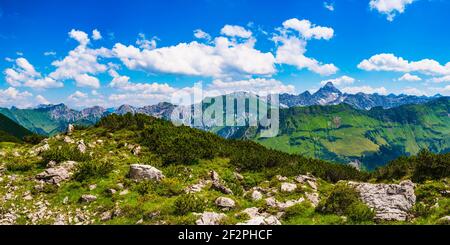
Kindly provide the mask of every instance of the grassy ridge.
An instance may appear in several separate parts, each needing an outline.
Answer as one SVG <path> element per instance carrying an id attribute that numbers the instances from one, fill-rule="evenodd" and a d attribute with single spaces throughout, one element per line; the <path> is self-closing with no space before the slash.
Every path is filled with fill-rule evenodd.
<path id="1" fill-rule="evenodd" d="M 30 131 L 16 123 L 7 117 L 3 115 L 0 114 L 0 142 L 17 142 L 21 141 L 24 137 L 32 134 Z"/>

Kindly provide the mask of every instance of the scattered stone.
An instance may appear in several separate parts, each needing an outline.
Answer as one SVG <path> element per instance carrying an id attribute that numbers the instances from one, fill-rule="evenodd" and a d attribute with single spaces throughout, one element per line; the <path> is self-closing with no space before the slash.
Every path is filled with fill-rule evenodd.
<path id="1" fill-rule="evenodd" d="M 97 188 L 97 185 L 95 184 L 91 184 L 93 185 L 89 185 L 89 190 L 93 190 Z"/>
<path id="2" fill-rule="evenodd" d="M 46 166 L 47 168 L 51 168 L 56 166 L 57 162 L 56 164 L 56 161 L 52 161 L 54 160 L 50 161 L 49 161 Z"/>
<path id="3" fill-rule="evenodd" d="M 285 182 L 281 184 L 281 191 L 284 192 L 292 192 L 296 190 L 297 189 L 297 185 L 292 183 Z"/>
<path id="4" fill-rule="evenodd" d="M 70 144 L 74 143 L 74 142 L 69 136 L 65 136 L 64 138 L 64 142 Z"/>
<path id="5" fill-rule="evenodd" d="M 118 189 L 123 189 L 124 187 L 125 186 L 121 183 L 117 183 L 117 185 L 116 185 Z"/>
<path id="6" fill-rule="evenodd" d="M 317 187 L 316 182 L 310 181 L 312 180 L 308 180 L 306 181 L 308 184 L 313 190 L 317 190 Z"/>
<path id="7" fill-rule="evenodd" d="M 277 201 L 274 197 L 270 197 L 265 199 L 266 203 L 266 205 L 270 207 L 277 208 L 282 211 L 286 209 L 299 203 L 302 203 L 305 199 L 302 197 L 296 200 L 289 200 L 285 202 L 281 202 Z"/>
<path id="8" fill-rule="evenodd" d="M 139 145 L 137 145 L 133 147 L 132 152 L 133 155 L 137 156 L 139 155 L 141 151 L 141 146 Z"/>
<path id="9" fill-rule="evenodd" d="M 76 165 L 77 165 L 77 162 L 71 161 L 66 161 L 54 167 L 48 168 L 43 172 L 37 175 L 36 178 L 39 180 L 43 180 L 44 182 L 59 185 L 59 183 L 70 178 Z"/>
<path id="10" fill-rule="evenodd" d="M 138 181 L 145 180 L 153 180 L 160 181 L 165 177 L 160 170 L 156 169 L 156 168 L 149 165 L 133 164 L 130 167 L 129 177 L 134 180 Z"/>
<path id="11" fill-rule="evenodd" d="M 94 201 L 98 198 L 95 195 L 85 194 L 81 196 L 80 201 L 82 202 L 89 203 Z"/>
<path id="12" fill-rule="evenodd" d="M 66 133 L 68 135 L 72 135 L 75 129 L 74 125 L 70 124 L 69 124 L 67 128 Z"/>
<path id="13" fill-rule="evenodd" d="M 359 193 L 362 201 L 375 210 L 375 218 L 381 220 L 389 220 L 404 221 L 408 219 L 409 215 L 408 211 L 412 208 L 416 201 L 416 197 L 414 193 L 414 189 L 415 185 L 410 180 L 406 180 L 397 185 L 398 184 L 377 184 L 353 182 L 349 182 L 350 185 L 354 187 Z"/>
<path id="14" fill-rule="evenodd" d="M 205 212 L 199 215 L 201 215 L 201 216 L 196 222 L 197 225 L 219 225 L 221 220 L 225 218 L 226 216 L 226 215 L 222 213 L 209 212 Z"/>
<path id="15" fill-rule="evenodd" d="M 69 199 L 66 195 L 66 198 L 65 196 L 62 202 L 63 204 L 67 204 L 69 200 Z"/>
<path id="16" fill-rule="evenodd" d="M 15 151 L 13 153 L 14 158 L 15 157 L 20 157 L 21 155 L 19 152 Z"/>
<path id="17" fill-rule="evenodd" d="M 234 171 L 234 175 L 237 180 L 242 181 L 244 178 L 244 176 L 239 173 L 235 172 Z"/>
<path id="18" fill-rule="evenodd" d="M 276 175 L 276 179 L 279 181 L 287 181 L 288 178 L 284 176 L 278 175 Z"/>
<path id="19" fill-rule="evenodd" d="M 263 198 L 263 196 L 261 192 L 257 190 L 254 190 L 251 195 L 252 200 L 255 201 L 259 200 Z"/>
<path id="20" fill-rule="evenodd" d="M 124 196 L 122 195 L 127 195 L 129 192 L 129 190 L 124 190 L 120 192 L 119 195 Z"/>
<path id="21" fill-rule="evenodd" d="M 446 225 L 450 225 L 450 216 L 443 216 L 445 217 L 441 217 L 438 221 L 438 224 Z"/>
<path id="22" fill-rule="evenodd" d="M 110 195 L 114 195 L 117 191 L 116 190 L 111 188 L 112 189 L 108 189 L 107 188 L 106 193 Z"/>
<path id="23" fill-rule="evenodd" d="M 230 198 L 224 197 L 219 197 L 215 200 L 215 204 L 220 207 L 227 208 L 234 208 L 235 206 L 235 201 Z"/>
<path id="24" fill-rule="evenodd" d="M 212 187 L 217 190 L 225 194 L 233 194 L 232 190 L 225 186 L 220 179 L 220 178 L 217 172 L 213 170 L 210 173 L 211 178 L 212 182 Z"/>
<path id="25" fill-rule="evenodd" d="M 260 213 L 258 208 L 254 207 L 250 208 L 248 208 L 242 211 L 242 213 L 245 213 L 251 218 L 245 222 L 239 223 L 236 225 L 281 225 L 281 223 L 278 219 L 278 218 L 274 216 L 267 213 Z"/>
<path id="26" fill-rule="evenodd" d="M 46 151 L 50 150 L 50 147 L 48 143 L 46 143 L 43 145 L 38 147 L 34 150 L 34 154 L 38 155 Z"/>
<path id="27" fill-rule="evenodd" d="M 185 188 L 185 192 L 188 193 L 196 193 L 202 191 L 202 189 L 212 181 L 204 180 L 200 180 L 199 183 L 195 184 L 192 185 Z"/>
<path id="28" fill-rule="evenodd" d="M 315 177 L 308 175 L 298 175 L 295 179 L 297 182 L 302 183 L 306 183 L 307 180 L 314 182 L 316 182 L 317 181 Z"/>
<path id="29" fill-rule="evenodd" d="M 316 192 L 313 193 L 305 193 L 306 199 L 307 197 L 308 201 L 310 201 L 314 208 L 315 207 L 319 204 L 320 199 L 319 201 L 319 194 Z"/>
<path id="30" fill-rule="evenodd" d="M 80 140 L 78 143 L 77 148 L 81 153 L 85 153 L 86 151 L 86 146 L 84 142 L 84 140 Z"/>

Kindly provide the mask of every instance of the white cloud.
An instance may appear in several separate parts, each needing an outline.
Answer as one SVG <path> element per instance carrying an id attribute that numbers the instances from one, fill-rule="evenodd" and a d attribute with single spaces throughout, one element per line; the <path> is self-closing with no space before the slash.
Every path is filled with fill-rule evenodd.
<path id="1" fill-rule="evenodd" d="M 330 82 L 337 86 L 343 85 L 350 84 L 354 83 L 355 79 L 351 77 L 345 75 L 338 78 L 321 81 L 321 85 L 324 85 Z"/>
<path id="2" fill-rule="evenodd" d="M 88 87 L 92 88 L 97 89 L 100 87 L 100 81 L 95 77 L 91 76 L 87 74 L 79 74 L 74 77 L 74 81 L 75 80 L 78 87 Z"/>
<path id="3" fill-rule="evenodd" d="M 325 2 L 324 3 L 324 7 L 330 11 L 334 11 L 334 3 L 330 2 L 331 3 Z"/>
<path id="4" fill-rule="evenodd" d="M 245 38 L 249 38 L 252 36 L 252 32 L 240 26 L 236 25 L 225 25 L 221 30 L 220 34 L 225 35 L 231 37 L 238 37 Z"/>
<path id="5" fill-rule="evenodd" d="M 346 87 L 342 89 L 343 92 L 351 94 L 356 94 L 361 92 L 367 94 L 371 94 L 375 93 L 382 94 L 382 95 L 387 94 L 387 89 L 383 87 L 373 88 L 375 87 L 367 86 L 357 86 L 353 87 Z"/>
<path id="6" fill-rule="evenodd" d="M 379 12 L 386 15 L 388 21 L 393 21 L 397 13 L 402 14 L 405 10 L 406 6 L 414 2 L 414 0 L 372 0 L 368 3 L 371 9 L 375 9 Z"/>
<path id="7" fill-rule="evenodd" d="M 402 93 L 410 95 L 414 95 L 419 96 L 426 95 L 426 93 L 422 90 L 420 90 L 416 88 L 411 87 L 407 87 L 407 88 L 402 89 Z"/>
<path id="8" fill-rule="evenodd" d="M 446 85 L 445 87 L 430 87 L 429 90 L 436 94 L 436 93 L 446 96 L 450 96 L 450 85 Z"/>
<path id="9" fill-rule="evenodd" d="M 100 32 L 96 29 L 95 28 L 92 32 L 92 39 L 94 40 L 98 40 L 102 39 L 102 36 Z"/>
<path id="10" fill-rule="evenodd" d="M 82 92 L 78 91 L 74 92 L 76 93 L 71 94 L 68 98 L 71 100 L 77 100 L 84 99 L 88 97 L 88 95 Z"/>
<path id="11" fill-rule="evenodd" d="M 69 33 L 69 36 L 79 42 L 81 46 L 86 46 L 89 42 L 90 41 L 88 36 L 85 32 L 77 30 L 72 29 Z"/>
<path id="12" fill-rule="evenodd" d="M 406 60 L 401 57 L 397 57 L 393 54 L 385 53 L 375 55 L 368 59 L 363 60 L 359 65 L 358 63 L 358 68 L 368 71 L 385 71 L 408 72 L 417 72 L 428 75 L 450 75 L 450 62 L 443 65 L 436 61 L 431 59 L 424 59 L 417 61 L 410 61 Z"/>
<path id="13" fill-rule="evenodd" d="M 37 95 L 36 97 L 36 101 L 40 104 L 50 104 L 50 103 L 45 97 L 41 95 Z"/>
<path id="14" fill-rule="evenodd" d="M 261 95 L 264 96 L 269 94 L 294 93 L 296 88 L 292 85 L 285 85 L 280 81 L 273 79 L 257 78 L 255 79 L 244 80 L 236 81 L 230 81 L 214 80 L 208 87 L 208 93 L 212 93 L 216 95 L 233 93 L 234 92 L 239 92 L 243 91 Z"/>
<path id="15" fill-rule="evenodd" d="M 410 73 L 407 73 L 405 74 L 399 78 L 397 79 L 400 81 L 420 81 L 422 80 L 419 76 L 415 75 L 411 75 Z"/>
<path id="16" fill-rule="evenodd" d="M 296 31 L 300 33 L 303 38 L 308 39 L 323 39 L 328 40 L 332 38 L 334 34 L 334 30 L 331 28 L 327 27 L 317 26 L 313 24 L 308 20 L 298 20 L 297 18 L 293 18 L 283 22 L 283 27 L 286 29 L 291 29 Z"/>
<path id="17" fill-rule="evenodd" d="M 68 102 L 75 107 L 80 108 L 84 108 L 94 106 L 108 106 L 105 100 L 101 96 L 91 97 L 86 93 L 84 93 L 80 91 L 76 91 L 68 97 Z"/>
<path id="18" fill-rule="evenodd" d="M 338 69 L 334 64 L 323 64 L 315 59 L 307 57 L 304 55 L 306 52 L 306 41 L 300 39 L 296 37 L 276 36 L 273 40 L 279 45 L 276 52 L 276 62 L 280 64 L 286 64 L 295 66 L 299 69 L 303 69 L 305 68 L 313 72 L 323 75 L 331 75 L 336 73 Z"/>
<path id="19" fill-rule="evenodd" d="M 15 106 L 18 107 L 28 107 L 32 105 L 33 103 L 29 101 L 30 97 L 32 97 L 32 94 L 26 91 L 22 92 L 18 91 L 16 88 L 10 87 L 2 91 L 0 88 L 0 106 L 3 107 Z"/>
<path id="20" fill-rule="evenodd" d="M 204 39 L 208 41 L 212 40 L 211 39 L 211 38 L 210 34 L 207 33 L 200 29 L 196 29 L 195 31 L 194 29 L 194 37 L 198 39 Z"/>
<path id="21" fill-rule="evenodd" d="M 113 51 L 116 57 L 120 58 L 127 68 L 135 70 L 137 69 L 152 72 L 158 72 L 172 74 L 178 74 L 199 76 L 218 77 L 234 75 L 270 75 L 276 72 L 274 65 L 275 60 L 271 52 L 263 53 L 253 47 L 253 42 L 235 43 L 224 37 L 217 37 L 212 44 L 205 44 L 194 41 L 189 43 L 181 43 L 174 46 L 164 47 L 151 50 L 145 49 L 141 50 L 131 45 L 127 46 L 119 43 L 114 46 Z"/>
<path id="22" fill-rule="evenodd" d="M 48 88 L 55 88 L 64 86 L 61 82 L 58 82 L 53 79 L 49 77 L 43 77 L 40 73 L 36 71 L 33 65 L 28 62 L 25 58 L 21 57 L 16 59 L 14 68 L 9 68 L 4 71 L 5 77 L 6 82 L 14 87 L 23 87 L 21 86 L 27 87 L 43 89 Z"/>
<path id="23" fill-rule="evenodd" d="M 439 77 L 431 78 L 426 81 L 436 83 L 450 82 L 450 75 L 445 75 L 447 76 Z"/>
<path id="24" fill-rule="evenodd" d="M 111 51 L 105 48 L 93 49 L 87 47 L 89 40 L 88 35 L 82 31 L 72 30 L 68 35 L 79 42 L 79 45 L 74 49 L 70 51 L 68 55 L 61 60 L 57 60 L 51 63 L 57 68 L 53 72 L 49 74 L 49 77 L 56 80 L 65 80 L 72 79 L 76 81 L 78 87 L 87 87 L 98 88 L 99 84 L 98 79 L 92 76 L 96 74 L 105 72 L 107 70 L 107 66 L 98 62 L 98 57 L 111 57 Z"/>
<path id="25" fill-rule="evenodd" d="M 139 37 L 137 41 L 136 40 L 136 45 L 143 49 L 155 49 L 157 45 L 156 41 L 157 39 L 157 37 L 153 37 L 151 40 L 147 40 L 145 34 L 141 33 L 138 34 Z"/>
<path id="26" fill-rule="evenodd" d="M 125 91 L 133 92 L 146 93 L 151 93 L 168 94 L 172 93 L 176 90 L 166 83 L 162 84 L 156 83 L 133 83 L 129 81 L 131 79 L 127 76 L 122 76 L 118 74 L 115 70 L 110 70 L 109 74 L 113 77 L 112 81 L 109 85 L 110 87 Z"/>

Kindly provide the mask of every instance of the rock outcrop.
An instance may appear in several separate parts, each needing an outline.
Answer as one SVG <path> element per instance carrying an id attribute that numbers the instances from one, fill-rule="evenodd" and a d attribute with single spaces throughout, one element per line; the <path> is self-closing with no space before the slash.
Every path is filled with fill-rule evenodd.
<path id="1" fill-rule="evenodd" d="M 201 214 L 200 218 L 196 221 L 197 226 L 198 225 L 219 225 L 221 220 L 225 218 L 226 216 L 226 215 L 222 213 L 209 212 L 205 212 Z"/>
<path id="2" fill-rule="evenodd" d="M 233 199 L 225 197 L 219 197 L 215 200 L 215 204 L 219 207 L 226 208 L 234 208 L 235 206 L 235 201 Z"/>
<path id="3" fill-rule="evenodd" d="M 165 177 L 161 171 L 154 167 L 149 165 L 133 164 L 130 167 L 129 177 L 134 180 L 138 181 L 147 180 L 151 180 L 160 181 Z"/>
<path id="4" fill-rule="evenodd" d="M 77 162 L 71 161 L 67 161 L 61 163 L 54 167 L 47 168 L 44 172 L 40 173 L 36 176 L 36 179 L 41 180 L 47 183 L 58 185 L 61 182 L 69 179 L 73 173 L 74 170 L 77 164 Z"/>
<path id="5" fill-rule="evenodd" d="M 263 212 L 264 213 L 259 212 L 259 209 L 255 207 L 251 207 L 253 208 L 247 208 L 241 212 L 246 214 L 251 218 L 245 222 L 238 223 L 237 225 L 281 225 L 281 223 L 276 216 Z"/>
<path id="6" fill-rule="evenodd" d="M 375 218 L 381 220 L 389 220 L 404 221 L 408 219 L 409 215 L 408 211 L 412 208 L 416 201 L 416 197 L 414 191 L 415 184 L 408 180 L 402 182 L 399 184 L 377 184 L 353 182 L 349 182 L 350 185 L 354 187 L 359 192 L 361 200 L 369 206 L 374 209 L 376 213 Z"/>

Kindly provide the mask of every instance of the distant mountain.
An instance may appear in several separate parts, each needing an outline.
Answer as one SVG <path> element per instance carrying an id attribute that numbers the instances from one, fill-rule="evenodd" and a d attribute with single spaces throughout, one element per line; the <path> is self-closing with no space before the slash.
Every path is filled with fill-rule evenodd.
<path id="1" fill-rule="evenodd" d="M 433 152 L 440 153 L 450 152 L 450 97 L 442 97 L 423 104 L 410 104 L 388 109 L 380 107 L 375 107 L 369 110 L 361 110 L 344 103 L 338 105 L 298 107 L 293 107 L 280 110 L 280 130 L 278 136 L 270 138 L 259 137 L 260 128 L 254 127 L 226 127 L 215 130 L 229 138 L 250 139 L 270 148 L 290 153 L 294 153 L 316 158 L 344 163 L 348 163 L 357 160 L 362 163 L 365 168 L 372 169 L 400 156 L 416 154 L 421 149 L 428 149 Z"/>
<path id="2" fill-rule="evenodd" d="M 33 133 L 28 130 L 7 117 L 1 114 L 0 115 L 0 142 L 17 142 L 21 141 L 24 137 L 25 136 L 30 135 Z"/>
<path id="3" fill-rule="evenodd" d="M 351 94 L 343 93 L 339 90 L 329 81 L 326 85 L 313 94 L 305 92 L 298 95 L 286 94 L 280 94 L 280 103 L 286 107 L 319 105 L 334 105 L 342 103 L 348 104 L 355 108 L 360 109 L 368 110 L 374 107 L 380 106 L 386 109 L 395 107 L 406 104 L 421 104 L 440 97 L 440 94 L 432 97 L 421 96 L 405 95 L 404 94 L 398 95 L 391 94 L 387 95 L 358 93 L 356 94 Z"/>
<path id="4" fill-rule="evenodd" d="M 161 103 L 151 106 L 147 106 L 140 108 L 136 108 L 129 105 L 123 105 L 115 109 L 110 110 L 99 106 L 96 106 L 84 109 L 80 111 L 71 109 L 64 104 L 50 105 L 40 105 L 36 108 L 22 109 L 14 107 L 10 109 L 4 108 L 0 108 L 0 113 L 34 133 L 45 135 L 52 135 L 66 130 L 68 124 L 85 125 L 85 126 L 94 124 L 102 118 L 112 113 L 116 113 L 121 115 L 129 112 L 133 113 L 141 113 L 154 116 L 156 117 L 169 118 L 170 114 L 175 106 L 169 103 Z"/>

